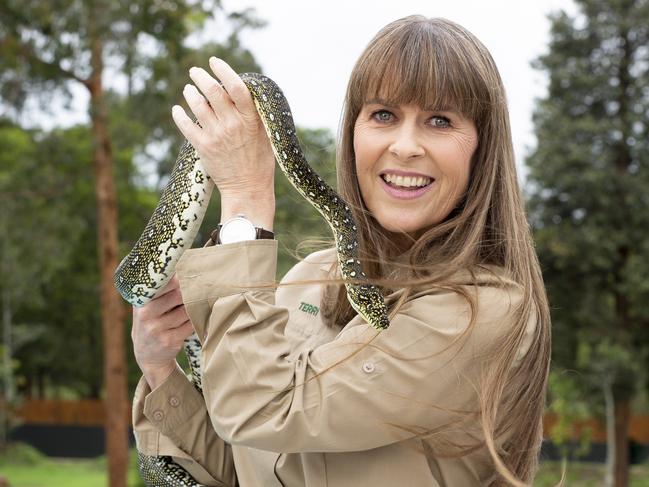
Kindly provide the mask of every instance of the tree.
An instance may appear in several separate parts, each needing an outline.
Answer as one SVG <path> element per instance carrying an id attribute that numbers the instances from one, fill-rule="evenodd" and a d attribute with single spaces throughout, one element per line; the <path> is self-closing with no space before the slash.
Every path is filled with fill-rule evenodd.
<path id="1" fill-rule="evenodd" d="M 21 109 L 28 94 L 37 94 L 44 105 L 57 92 L 70 96 L 70 85 L 75 82 L 86 88 L 90 96 L 89 110 L 92 136 L 92 163 L 94 168 L 97 217 L 97 248 L 101 276 L 100 305 L 105 355 L 104 375 L 106 388 L 107 412 L 106 430 L 110 485 L 125 486 L 127 461 L 127 426 L 126 367 L 123 326 L 125 309 L 112 283 L 113 273 L 118 264 L 117 201 L 113 172 L 113 145 L 108 128 L 108 106 L 104 84 L 107 62 L 124 68 L 127 74 L 129 90 L 133 89 L 132 81 L 139 67 L 151 75 L 151 62 L 157 59 L 167 59 L 173 67 L 179 66 L 169 60 L 182 59 L 188 50 L 183 43 L 193 29 L 199 29 L 220 6 L 219 0 L 161 2 L 154 0 L 57 0 L 50 2 L 35 0 L 7 0 L 0 5 L 0 93 L 5 103 Z M 151 55 L 142 47 L 141 40 L 152 41 L 155 53 Z M 244 27 L 251 20 L 244 12 L 236 17 Z"/>
<path id="2" fill-rule="evenodd" d="M 552 305 L 554 330 L 554 364 L 576 369 L 591 387 L 599 387 L 603 393 L 609 434 L 607 484 L 619 486 L 628 486 L 629 447 L 627 433 L 633 398 L 639 387 L 646 387 L 647 352 L 649 348 L 649 314 L 645 304 L 649 295 L 649 217 L 646 187 L 649 182 L 649 159 L 646 118 L 649 111 L 649 3 L 645 0 L 576 0 L 581 11 L 575 18 L 561 12 L 551 15 L 551 40 L 548 53 L 538 59 L 534 65 L 549 75 L 548 95 L 538 102 L 534 118 L 538 145 L 527 161 L 530 169 L 528 183 L 530 215 Z"/>
<path id="3" fill-rule="evenodd" d="M 16 311 L 27 304 L 35 308 L 44 306 L 45 302 L 42 287 L 52 280 L 56 274 L 68 265 L 72 250 L 81 232 L 83 224 L 80 218 L 72 212 L 66 211 L 66 201 L 70 191 L 58 168 L 43 164 L 43 155 L 37 151 L 39 144 L 35 133 L 21 129 L 8 122 L 0 122 L 0 191 L 0 292 L 2 309 L 3 347 L 3 398 L 7 407 L 0 408 L 0 415 L 5 415 L 16 402 L 16 352 L 24 345 L 34 340 L 43 333 L 44 327 L 18 320 Z M 8 417 L 0 417 L 0 448 L 5 443 L 8 426 Z"/>
<path id="4" fill-rule="evenodd" d="M 98 297 L 100 274 L 96 249 L 96 204 L 91 165 L 92 145 L 90 126 L 83 124 L 65 129 L 55 128 L 48 132 L 36 131 L 29 153 L 32 160 L 23 171 L 32 181 L 39 181 L 38 189 L 51 194 L 60 188 L 56 199 L 56 213 L 51 212 L 46 217 L 54 222 L 80 221 L 80 230 L 59 242 L 59 247 L 51 251 L 35 246 L 28 248 L 26 258 L 37 263 L 43 260 L 62 263 L 46 282 L 40 280 L 33 282 L 30 295 L 35 290 L 47 297 L 43 305 L 27 298 L 15 308 L 16 319 L 23 323 L 41 323 L 45 332 L 15 352 L 20 366 L 22 386 L 18 390 L 26 396 L 101 399 L 103 358 Z M 133 232 L 142 225 L 136 217 L 151 210 L 150 200 L 156 196 L 153 191 L 134 188 L 128 181 L 135 178 L 131 151 L 124 149 L 124 141 L 116 134 L 115 126 L 138 133 L 137 125 L 125 123 L 119 116 L 110 115 L 109 131 L 114 148 L 115 179 L 120 207 L 126 215 L 120 222 L 120 234 Z M 25 217 L 29 221 L 34 220 L 37 216 L 28 212 Z M 32 230 L 39 235 L 47 228 Z"/>

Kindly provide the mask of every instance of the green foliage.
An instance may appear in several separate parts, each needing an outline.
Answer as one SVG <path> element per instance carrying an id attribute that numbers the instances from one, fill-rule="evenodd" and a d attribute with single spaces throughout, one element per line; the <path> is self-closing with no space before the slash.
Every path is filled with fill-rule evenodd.
<path id="1" fill-rule="evenodd" d="M 46 460 L 46 456 L 37 449 L 25 443 L 11 443 L 7 449 L 3 451 L 0 457 L 0 466 L 13 465 L 35 466 L 36 465 L 41 464 Z"/>
<path id="2" fill-rule="evenodd" d="M 552 308 L 553 330 L 553 361 L 556 367 L 578 370 L 590 389 L 591 402 L 601 403 L 603 375 L 613 377 L 615 391 L 633 395 L 634 388 L 646 386 L 646 377 L 640 374 L 646 363 L 649 346 L 649 258 L 649 217 L 646 188 L 649 183 L 649 158 L 646 116 L 649 111 L 648 85 L 649 2 L 636 0 L 579 0 L 580 14 L 573 18 L 562 12 L 551 15 L 551 39 L 548 53 L 540 57 L 534 64 L 549 75 L 548 95 L 539 101 L 534 116 L 538 145 L 527 161 L 530 170 L 527 189 L 530 216 Z"/>
<path id="3" fill-rule="evenodd" d="M 37 315 L 44 313 L 49 304 L 46 289 L 71 262 L 75 244 L 83 233 L 84 221 L 68 203 L 73 191 L 65 174 L 71 165 L 68 159 L 61 160 L 60 164 L 52 165 L 47 153 L 39 150 L 42 142 L 36 132 L 24 130 L 6 122 L 0 126 L 0 145 L 4 148 L 0 155 L 0 250 L 0 291 L 10 320 L 3 320 L 4 333 L 11 335 L 12 370 L 3 372 L 13 375 L 13 381 L 18 387 L 22 386 L 29 372 L 30 364 L 25 355 L 30 348 L 44 343 L 48 332 L 46 322 Z M 45 354 L 36 352 L 36 361 Z M 6 391 L 10 397 L 15 397 L 12 391 Z"/>
<path id="4" fill-rule="evenodd" d="M 115 74 L 126 78 L 126 93 L 104 91 L 118 200 L 120 258 L 131 249 L 152 213 L 175 160 L 182 138 L 170 116 L 171 105 L 184 103 L 181 93 L 191 65 L 207 67 L 207 59 L 213 55 L 223 58 L 238 72 L 262 71 L 251 52 L 242 45 L 238 37 L 246 29 L 265 25 L 250 9 L 226 14 L 217 2 L 177 1 L 160 3 L 154 0 L 81 2 L 62 0 L 51 2 L 9 0 L 0 5 L 0 92 L 2 106 L 20 109 L 30 95 L 40 100 L 46 112 L 53 96 L 65 95 L 72 83 L 85 83 L 89 74 L 89 29 L 98 29 L 105 51 L 105 60 Z M 103 352 L 99 310 L 96 204 L 90 126 L 83 125 L 46 132 L 27 130 L 5 121 L 0 127 L 0 183 L 2 202 L 11 218 L 11 244 L 12 279 L 0 283 L 16 292 L 13 306 L 15 355 L 24 389 L 51 397 L 102 397 Z M 276 180 L 277 211 L 274 229 L 280 241 L 278 279 L 297 261 L 291 254 L 297 243 L 309 236 L 332 239 L 330 230 L 318 212 L 301 197 L 278 169 Z M 298 130 L 298 136 L 311 164 L 331 185 L 335 187 L 334 140 L 327 130 Z M 224 41 L 190 47 L 186 38 L 204 27 L 208 19 L 223 15 L 231 31 Z M 216 190 L 194 246 L 202 245 L 220 218 L 219 196 Z M 128 353 L 130 391 L 140 375 L 132 353 Z M 130 347 L 130 313 L 126 314 L 125 343 Z M 15 197 L 25 191 L 29 198 Z"/>
<path id="5" fill-rule="evenodd" d="M 21 363 L 21 374 L 32 379 L 44 375 L 71 388 L 80 383 L 87 384 L 82 392 L 88 393 L 87 387 L 98 391 L 101 378 L 100 330 L 98 312 L 98 282 L 96 234 L 95 197 L 90 159 L 90 140 L 88 127 L 75 127 L 65 130 L 55 130 L 47 134 L 34 133 L 31 143 L 22 156 L 24 162 L 10 171 L 12 181 L 11 190 L 15 196 L 24 193 L 31 197 L 17 197 L 12 201 L 18 210 L 13 212 L 16 228 L 23 232 L 23 237 L 15 241 L 15 247 L 23 256 L 17 255 L 13 260 L 15 267 L 2 282 L 20 298 L 14 299 L 14 341 L 17 346 L 15 352 Z M 34 335 L 31 340 L 19 340 L 21 326 L 28 327 Z"/>
<path id="6" fill-rule="evenodd" d="M 549 437 L 560 450 L 565 458 L 568 454 L 568 443 L 576 438 L 579 443 L 579 447 L 574 453 L 578 456 L 587 454 L 590 449 L 593 431 L 588 426 L 576 431 L 575 425 L 586 421 L 594 417 L 594 411 L 587 397 L 589 391 L 581 386 L 581 381 L 579 376 L 553 370 L 550 374 L 549 381 L 549 388 L 551 399 L 548 411 L 556 415 L 557 421 L 549 433 Z"/>
<path id="7" fill-rule="evenodd" d="M 6 125 L 0 128 L 0 146 L 4 147 L 0 155 L 0 245 L 3 249 L 3 281 L 0 285 L 10 292 L 13 306 L 18 306 L 27 302 L 36 306 L 43 306 L 45 302 L 38 286 L 51 280 L 54 275 L 67 265 L 71 247 L 63 242 L 74 242 L 81 234 L 83 221 L 73 213 L 66 214 L 66 202 L 72 191 L 66 183 L 63 171 L 68 165 L 68 161 L 61 161 L 61 165 L 52 166 L 44 153 L 38 150 L 39 143 L 34 134 L 14 126 Z"/>
<path id="8" fill-rule="evenodd" d="M 0 60 L 0 94 L 5 101 L 16 107 L 22 107 L 28 95 L 38 95 L 45 109 L 53 93 L 71 96 L 67 83 L 72 80 L 85 81 L 90 75 L 91 66 L 89 62 L 93 39 L 98 39 L 105 48 L 105 55 L 124 70 L 130 87 L 134 77 L 141 70 L 146 71 L 151 60 L 157 58 L 178 59 L 178 54 L 186 50 L 182 42 L 194 31 L 200 30 L 211 16 L 221 8 L 220 0 L 177 0 L 166 2 L 154 0 L 95 0 L 91 1 L 59 0 L 44 2 L 37 0 L 5 0 L 0 5 L 0 37 L 2 48 Z"/>
<path id="9" fill-rule="evenodd" d="M 293 255 L 298 244 L 310 239 L 327 241 L 328 245 L 315 245 L 306 248 L 298 254 L 303 257 L 310 251 L 334 245 L 332 231 L 320 213 L 299 194 L 282 172 L 278 168 L 275 179 L 276 205 L 275 232 L 280 244 L 280 249 L 277 276 L 278 281 L 297 261 Z M 336 188 L 335 161 L 335 142 L 332 134 L 326 129 L 319 129 L 311 130 L 298 128 L 297 132 L 300 143 L 306 158 L 311 166 L 332 188 Z"/>

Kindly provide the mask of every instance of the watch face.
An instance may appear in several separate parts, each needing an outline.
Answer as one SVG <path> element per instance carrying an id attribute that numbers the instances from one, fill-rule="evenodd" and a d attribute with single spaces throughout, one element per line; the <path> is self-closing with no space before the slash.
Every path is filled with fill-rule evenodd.
<path id="1" fill-rule="evenodd" d="M 256 240 L 256 231 L 253 224 L 247 219 L 239 217 L 234 217 L 224 223 L 220 231 L 220 240 L 222 244 L 230 243 L 247 240 Z"/>

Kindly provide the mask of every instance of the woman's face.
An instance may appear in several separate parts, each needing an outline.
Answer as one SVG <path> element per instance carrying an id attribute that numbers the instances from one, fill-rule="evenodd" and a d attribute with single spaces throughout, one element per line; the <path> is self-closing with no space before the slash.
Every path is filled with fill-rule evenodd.
<path id="1" fill-rule="evenodd" d="M 425 111 L 415 105 L 388 106 L 376 99 L 364 105 L 355 123 L 354 132 L 355 161 L 361 193 L 365 204 L 382 227 L 392 232 L 410 234 L 415 239 L 430 227 L 443 221 L 456 206 L 468 187 L 471 160 L 478 144 L 477 129 L 472 121 L 453 111 Z M 398 179 L 398 175 L 416 177 Z"/>

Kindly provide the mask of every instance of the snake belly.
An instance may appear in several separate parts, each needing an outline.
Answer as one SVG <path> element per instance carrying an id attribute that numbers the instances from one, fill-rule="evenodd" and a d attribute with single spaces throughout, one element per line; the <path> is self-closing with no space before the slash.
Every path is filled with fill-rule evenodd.
<path id="1" fill-rule="evenodd" d="M 338 261 L 343 278 L 358 280 L 361 284 L 345 283 L 347 295 L 351 306 L 372 326 L 379 330 L 389 327 L 387 308 L 378 286 L 362 283 L 366 279 L 358 254 L 357 226 L 349 206 L 309 165 L 301 150 L 289 105 L 280 88 L 268 77 L 255 73 L 245 73 L 240 76 L 249 90 L 272 146 L 275 157 L 284 174 L 296 189 L 324 218 L 332 230 L 336 243 Z M 142 234 L 131 251 L 121 262 L 114 274 L 114 283 L 123 298 L 134 306 L 142 306 L 154 298 L 170 279 L 184 250 L 191 246 L 203 219 L 214 185 L 204 169 L 194 148 L 185 140 L 160 200 Z M 139 453 L 140 474 L 148 487 L 197 487 L 201 484 L 168 456 L 150 456 Z M 200 344 L 195 334 L 185 340 L 184 348 L 190 362 L 193 384 L 201 394 Z"/>

